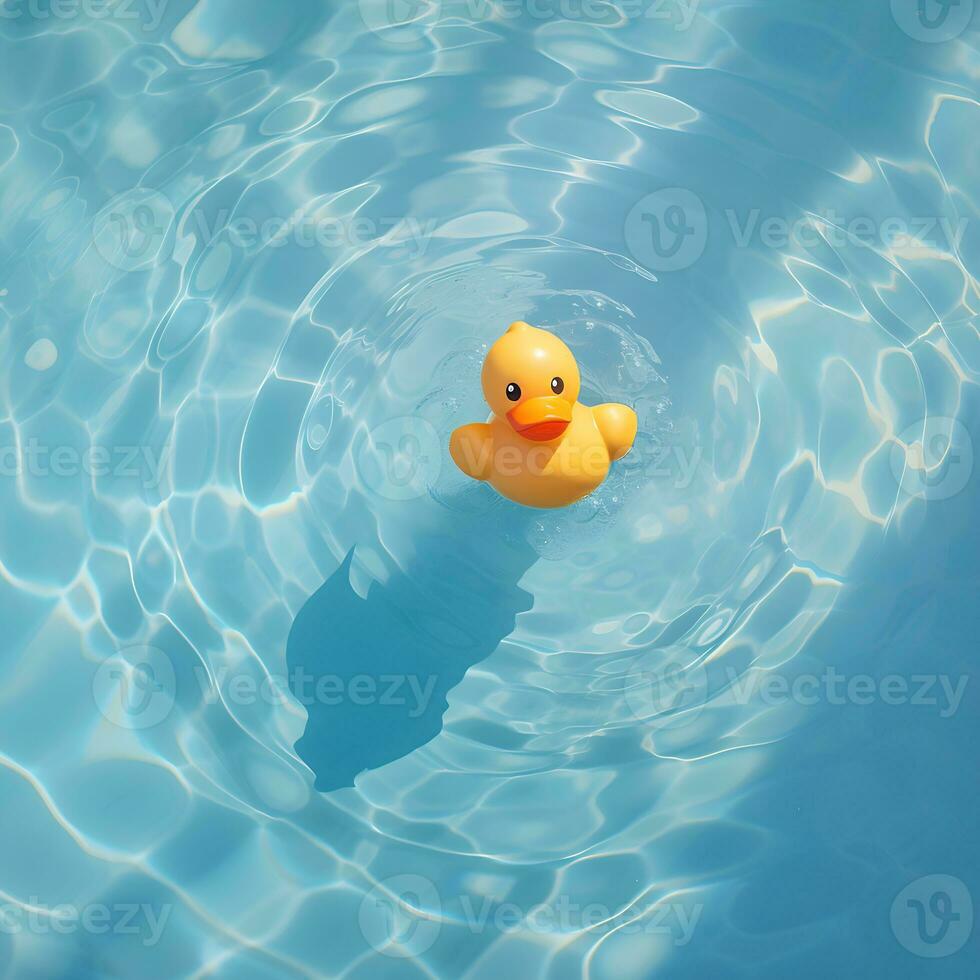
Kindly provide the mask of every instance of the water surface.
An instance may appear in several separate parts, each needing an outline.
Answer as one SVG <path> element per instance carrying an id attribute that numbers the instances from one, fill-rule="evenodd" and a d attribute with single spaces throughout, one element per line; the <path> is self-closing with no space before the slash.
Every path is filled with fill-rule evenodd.
<path id="1" fill-rule="evenodd" d="M 869 2 L 435 3 L 144 0 L 103 10 L 8 3 L 0 28 L 0 607 L 2 621 L 0 962 L 11 977 L 660 977 L 972 977 L 977 959 L 970 898 L 980 900 L 976 813 L 977 481 L 972 453 L 978 425 L 978 32 L 972 5 Z M 584 401 L 624 400 L 640 415 L 638 444 L 594 497 L 558 514 L 522 511 L 456 474 L 446 451 L 449 430 L 486 415 L 477 380 L 484 349 L 516 318 L 558 331 L 580 360 Z M 424 708 L 306 702 L 296 691 L 296 664 L 350 679 L 363 670 L 440 678 Z"/>

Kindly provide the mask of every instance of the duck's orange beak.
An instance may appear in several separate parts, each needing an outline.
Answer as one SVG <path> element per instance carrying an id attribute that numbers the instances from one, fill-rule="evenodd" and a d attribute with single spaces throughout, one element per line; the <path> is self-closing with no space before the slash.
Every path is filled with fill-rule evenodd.
<path id="1" fill-rule="evenodd" d="M 506 415 L 507 419 L 518 434 L 525 438 L 535 441 L 550 441 L 562 435 L 572 419 L 572 406 L 565 398 L 544 396 L 526 399 Z"/>

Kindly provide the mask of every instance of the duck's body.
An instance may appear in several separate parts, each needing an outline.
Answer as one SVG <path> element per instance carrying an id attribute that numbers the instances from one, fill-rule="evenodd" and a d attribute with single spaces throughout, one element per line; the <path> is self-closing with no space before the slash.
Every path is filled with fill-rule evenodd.
<path id="1" fill-rule="evenodd" d="M 578 369 L 570 350 L 556 337 L 519 321 L 490 349 L 483 370 L 483 390 L 494 413 L 487 423 L 474 423 L 455 430 L 450 443 L 451 455 L 460 469 L 472 478 L 489 482 L 500 494 L 527 506 L 547 508 L 566 506 L 594 491 L 606 478 L 611 462 L 627 454 L 633 443 L 638 425 L 634 411 L 625 405 L 609 404 L 589 407 L 577 402 L 580 385 Z"/>

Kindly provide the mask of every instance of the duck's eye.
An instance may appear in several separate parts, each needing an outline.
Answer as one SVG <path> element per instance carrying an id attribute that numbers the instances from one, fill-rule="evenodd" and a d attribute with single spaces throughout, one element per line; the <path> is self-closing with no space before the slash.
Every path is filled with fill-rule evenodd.
<path id="1" fill-rule="evenodd" d="M 518 401 L 521 397 L 522 392 L 518 384 L 512 382 L 507 385 L 506 392 L 507 398 L 512 401 Z"/>
<path id="2" fill-rule="evenodd" d="M 561 377 L 554 377 L 551 382 L 551 389 L 556 394 L 561 394 L 564 389 L 564 383 Z"/>

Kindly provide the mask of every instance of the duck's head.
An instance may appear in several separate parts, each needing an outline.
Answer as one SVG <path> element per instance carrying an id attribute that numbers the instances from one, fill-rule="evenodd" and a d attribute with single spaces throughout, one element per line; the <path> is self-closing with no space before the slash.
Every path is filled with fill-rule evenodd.
<path id="1" fill-rule="evenodd" d="M 553 334 L 520 321 L 514 323 L 490 348 L 482 368 L 482 386 L 487 402 L 496 416 L 507 421 L 521 437 L 537 442 L 553 441 L 562 435 L 572 419 L 572 410 L 580 392 L 580 374 L 575 360 L 569 348 Z"/>

